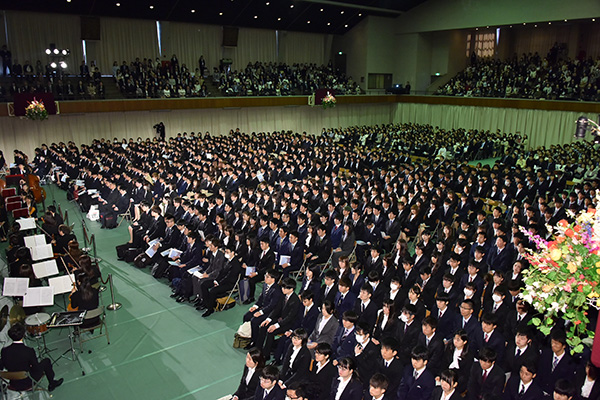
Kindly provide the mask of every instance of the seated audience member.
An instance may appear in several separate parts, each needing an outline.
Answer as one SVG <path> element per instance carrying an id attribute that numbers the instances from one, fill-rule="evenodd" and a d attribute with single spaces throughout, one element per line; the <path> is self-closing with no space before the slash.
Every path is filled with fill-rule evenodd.
<path id="1" fill-rule="evenodd" d="M 279 372 L 275 366 L 265 366 L 259 374 L 259 384 L 256 389 L 254 396 L 254 399 L 279 400 L 285 400 L 285 392 L 278 383 L 279 379 Z"/>
<path id="2" fill-rule="evenodd" d="M 449 369 L 456 371 L 458 375 L 457 381 L 458 383 L 458 390 L 461 394 L 466 390 L 468 381 L 474 360 L 474 356 L 469 347 L 469 338 L 464 330 L 458 330 L 451 341 L 447 341 L 441 365 L 442 370 Z"/>
<path id="3" fill-rule="evenodd" d="M 396 332 L 396 325 L 398 320 L 396 315 L 394 302 L 391 300 L 385 300 L 382 308 L 378 312 L 377 320 L 374 329 L 372 339 L 375 344 L 379 344 L 379 342 L 386 338 L 390 337 L 394 337 Z"/>
<path id="4" fill-rule="evenodd" d="M 207 317 L 211 315 L 214 311 L 218 298 L 224 296 L 233 289 L 240 275 L 241 269 L 240 263 L 236 256 L 233 244 L 231 246 L 225 249 L 224 254 L 226 261 L 224 266 L 214 280 L 206 279 L 201 285 L 202 296 L 201 298 L 202 304 L 200 307 L 207 309 L 202 316 Z"/>
<path id="5" fill-rule="evenodd" d="M 402 363 L 406 365 L 409 363 L 412 350 L 417 343 L 418 338 L 421 331 L 421 323 L 415 320 L 416 310 L 414 306 L 409 304 L 404 307 L 399 317 L 400 321 L 397 325 L 395 338 L 399 341 L 400 345 L 398 356 Z"/>
<path id="6" fill-rule="evenodd" d="M 322 285 L 318 295 L 321 305 L 325 300 L 329 300 L 332 304 L 336 304 L 335 300 L 338 290 L 336 283 L 337 275 L 335 270 L 329 269 L 324 273 L 324 284 Z M 341 318 L 341 314 L 336 314 L 337 318 Z"/>
<path id="7" fill-rule="evenodd" d="M 246 356 L 245 365 L 240 383 L 236 391 L 233 395 L 232 400 L 253 400 L 260 380 L 259 378 L 265 363 L 262 358 L 262 354 L 260 350 L 255 348 L 249 350 Z"/>
<path id="8" fill-rule="evenodd" d="M 501 394 L 504 387 L 505 381 L 505 376 L 504 372 L 496 363 L 496 354 L 494 350 L 485 346 L 479 352 L 479 362 L 473 364 L 470 374 L 467 391 L 467 399 L 472 400 L 480 399 L 484 394 Z"/>
<path id="9" fill-rule="evenodd" d="M 364 399 L 371 400 L 383 400 L 388 399 L 393 397 L 390 396 L 385 396 L 389 386 L 389 379 L 383 374 L 379 373 L 375 373 L 369 380 L 369 391 L 368 389 L 369 396 L 365 395 Z"/>
<path id="10" fill-rule="evenodd" d="M 341 316 L 347 311 L 353 309 L 357 299 L 356 295 L 350 291 L 350 279 L 347 277 L 341 277 L 338 283 L 338 291 L 335 296 L 334 305 L 336 315 Z"/>
<path id="11" fill-rule="evenodd" d="M 358 320 L 358 315 L 352 311 L 346 311 L 342 316 L 340 325 L 335 335 L 332 347 L 335 358 L 341 358 L 351 356 L 354 354 L 354 349 L 356 345 L 355 330 L 355 325 Z"/>
<path id="12" fill-rule="evenodd" d="M 526 326 L 519 328 L 513 340 L 511 340 L 507 346 L 504 359 L 503 369 L 508 373 L 516 373 L 524 362 L 529 361 L 537 365 L 539 357 L 539 351 L 533 342 L 534 336 L 531 327 Z"/>
<path id="13" fill-rule="evenodd" d="M 458 373 L 454 370 L 448 369 L 441 372 L 439 383 L 440 381 L 440 386 L 435 388 L 432 395 L 431 400 L 458 400 L 462 398 L 461 393 L 458 389 Z"/>
<path id="14" fill-rule="evenodd" d="M 598 368 L 590 360 L 586 364 L 584 372 L 580 370 L 576 372 L 574 383 L 576 394 L 576 400 L 590 400 L 600 398 L 600 382 L 598 382 Z"/>
<path id="15" fill-rule="evenodd" d="M 427 367 L 428 361 L 428 356 L 427 349 L 422 346 L 415 346 L 411 352 L 410 357 L 410 364 L 405 367 L 404 373 L 400 384 L 398 388 L 397 395 L 397 400 L 406 400 L 429 399 L 431 396 L 435 387 L 435 381 L 433 376 Z"/>
<path id="16" fill-rule="evenodd" d="M 15 323 L 8 331 L 8 336 L 14 342 L 1 350 L 0 367 L 10 372 L 27 371 L 33 379 L 39 380 L 45 375 L 49 382 L 48 391 L 52 392 L 63 383 L 63 378 L 56 380 L 55 375 L 50 359 L 46 358 L 38 362 L 36 354 L 34 350 L 26 346 L 23 341 L 25 334 L 25 327 L 19 323 Z M 11 380 L 11 385 L 17 390 L 27 391 L 32 385 L 30 377 L 23 380 Z"/>
<path id="17" fill-rule="evenodd" d="M 307 342 L 308 334 L 303 328 L 299 328 L 294 330 L 291 336 L 291 343 L 285 355 L 282 366 L 280 375 L 282 383 L 286 387 L 294 383 L 302 382 L 308 379 L 309 373 L 309 369 L 311 362 L 311 354 L 306 346 Z"/>
<path id="18" fill-rule="evenodd" d="M 253 341 L 248 345 L 248 349 L 254 347 L 255 339 L 258 335 L 258 329 L 260 325 L 267 317 L 278 305 L 283 295 L 280 287 L 276 282 L 280 277 L 280 272 L 273 270 L 269 270 L 265 274 L 263 289 L 260 296 L 256 302 L 243 317 L 243 322 L 251 321 L 252 325 L 252 334 Z"/>
<path id="19" fill-rule="evenodd" d="M 325 343 L 331 346 L 333 344 L 335 336 L 339 326 L 338 321 L 333 314 L 333 307 L 330 301 L 326 300 L 320 308 L 321 311 L 316 320 L 314 329 L 309 337 L 307 346 L 313 356 L 315 350 L 321 343 Z"/>
<path id="20" fill-rule="evenodd" d="M 363 385 L 358 378 L 356 371 L 356 365 L 353 359 L 349 357 L 343 357 L 338 361 L 337 368 L 339 377 L 333 380 L 330 392 L 330 399 L 339 400 L 361 400 L 363 397 Z"/>
<path id="21" fill-rule="evenodd" d="M 534 381 L 537 371 L 537 367 L 535 363 L 527 359 L 519 368 L 519 374 L 513 373 L 508 381 L 504 390 L 504 395 L 503 399 L 508 400 L 535 400 L 544 398 L 543 391 Z"/>
<path id="22" fill-rule="evenodd" d="M 304 383 L 294 383 L 287 387 L 286 390 L 286 399 L 308 400 L 307 393 L 309 393 L 309 389 L 308 391 Z"/>
<path id="23" fill-rule="evenodd" d="M 560 378 L 555 383 L 553 389 L 552 398 L 555 400 L 573 400 L 576 394 L 576 391 L 572 383 L 566 379 Z"/>
<path id="24" fill-rule="evenodd" d="M 314 400 L 329 400 L 332 383 L 338 376 L 338 372 L 336 367 L 333 363 L 332 357 L 333 355 L 331 347 L 328 343 L 319 343 L 314 350 L 314 362 L 311 364 L 309 377 L 309 381 L 313 388 L 314 396 Z"/>
<path id="25" fill-rule="evenodd" d="M 403 372 L 405 367 L 397 357 L 399 345 L 398 341 L 392 337 L 381 340 L 380 347 L 381 358 L 379 358 L 376 371 L 384 375 L 388 378 L 388 398 L 395 398 L 397 390 L 402 378 Z"/>
<path id="26" fill-rule="evenodd" d="M 359 322 L 365 322 L 370 326 L 374 326 L 376 321 L 378 308 L 374 301 L 371 300 L 373 292 L 373 289 L 371 285 L 366 282 L 361 289 L 358 298 L 355 302 L 353 310 L 359 317 Z"/>
<path id="27" fill-rule="evenodd" d="M 263 281 L 266 272 L 274 267 L 275 261 L 275 253 L 270 248 L 270 243 L 268 239 L 260 240 L 260 251 L 257 259 L 256 260 L 255 271 L 248 275 L 249 285 L 249 297 L 245 304 L 251 304 L 255 299 L 255 288 L 257 283 Z"/>
<path id="28" fill-rule="evenodd" d="M 559 379 L 563 379 L 572 380 L 575 370 L 574 362 L 569 352 L 566 339 L 566 335 L 563 330 L 556 328 L 551 332 L 551 339 L 550 348 L 543 349 L 539 358 L 538 367 L 538 372 L 535 381 L 545 393 L 552 393 L 554 383 Z"/>
<path id="29" fill-rule="evenodd" d="M 417 339 L 417 344 L 426 348 L 428 352 L 428 368 L 433 375 L 436 376 L 440 373 L 442 360 L 444 351 L 444 345 L 443 338 L 436 333 L 437 327 L 437 321 L 434 317 L 430 316 L 422 319 L 422 330 Z"/>
<path id="30" fill-rule="evenodd" d="M 363 383 L 368 381 L 377 368 L 377 363 L 380 352 L 379 348 L 371 339 L 371 335 L 370 333 L 372 328 L 364 322 L 359 322 L 356 327 L 355 331 L 356 345 L 354 349 L 354 359 L 356 363 L 358 375 L 363 379 Z M 367 388 L 365 383 L 365 385 L 365 391 Z"/>
<path id="31" fill-rule="evenodd" d="M 496 315 L 489 313 L 485 313 L 481 319 L 481 330 L 478 335 L 474 344 L 474 349 L 476 352 L 485 347 L 492 348 L 496 354 L 496 360 L 500 366 L 504 365 L 505 340 L 502 334 L 498 328 Z"/>

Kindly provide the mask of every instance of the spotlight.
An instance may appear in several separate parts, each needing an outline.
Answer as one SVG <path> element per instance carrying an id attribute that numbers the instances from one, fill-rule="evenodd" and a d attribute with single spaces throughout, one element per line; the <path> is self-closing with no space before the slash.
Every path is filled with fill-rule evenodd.
<path id="1" fill-rule="evenodd" d="M 61 62 L 60 63 L 61 68 L 66 69 L 67 67 L 67 63 L 63 61 Z"/>
<path id="2" fill-rule="evenodd" d="M 65 57 L 68 53 L 69 52 L 65 49 L 64 50 L 63 48 L 62 53 Z"/>
<path id="3" fill-rule="evenodd" d="M 50 49 L 46 49 L 45 51 L 47 55 L 50 55 L 51 54 L 51 50 Z"/>
<path id="4" fill-rule="evenodd" d="M 53 53 L 56 55 L 60 54 L 59 53 L 59 50 L 58 49 L 54 49 Z"/>
<path id="5" fill-rule="evenodd" d="M 53 69 L 57 68 L 57 66 L 56 62 L 52 62 L 50 65 Z"/>

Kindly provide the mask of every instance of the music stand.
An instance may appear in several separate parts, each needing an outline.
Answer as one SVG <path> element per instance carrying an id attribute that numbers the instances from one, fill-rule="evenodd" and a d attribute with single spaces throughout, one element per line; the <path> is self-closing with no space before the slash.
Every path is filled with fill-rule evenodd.
<path id="1" fill-rule="evenodd" d="M 61 358 L 65 358 L 71 361 L 77 361 L 82 371 L 82 375 L 86 375 L 82 365 L 74 346 L 74 339 L 75 335 L 74 328 L 83 324 L 87 310 L 77 311 L 55 312 L 52 316 L 48 326 L 50 328 L 61 328 L 68 327 L 69 331 L 69 336 L 70 349 L 67 349 L 57 360 Z M 71 356 L 70 358 L 66 355 L 71 351 Z"/>

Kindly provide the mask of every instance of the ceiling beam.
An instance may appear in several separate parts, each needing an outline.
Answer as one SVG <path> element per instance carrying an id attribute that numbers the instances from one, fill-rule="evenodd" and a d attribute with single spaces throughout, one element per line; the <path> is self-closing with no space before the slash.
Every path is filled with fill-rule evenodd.
<path id="1" fill-rule="evenodd" d="M 325 5 L 347 8 L 351 8 L 374 12 L 379 13 L 384 13 L 397 15 L 401 15 L 403 12 L 398 10 L 383 8 L 353 4 L 336 1 L 326 0 L 297 0 L 300 1 L 310 3 Z"/>

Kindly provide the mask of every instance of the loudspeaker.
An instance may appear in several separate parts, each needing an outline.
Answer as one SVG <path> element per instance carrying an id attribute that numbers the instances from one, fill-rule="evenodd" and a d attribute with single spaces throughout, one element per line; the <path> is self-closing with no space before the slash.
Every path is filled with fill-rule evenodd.
<path id="1" fill-rule="evenodd" d="M 223 39 L 222 46 L 227 47 L 237 47 L 238 40 L 239 28 L 235 27 L 230 27 L 224 26 L 223 29 Z"/>
<path id="2" fill-rule="evenodd" d="M 100 40 L 100 31 L 101 27 L 100 22 L 100 18 L 92 16 L 80 16 L 81 28 L 81 40 Z"/>

